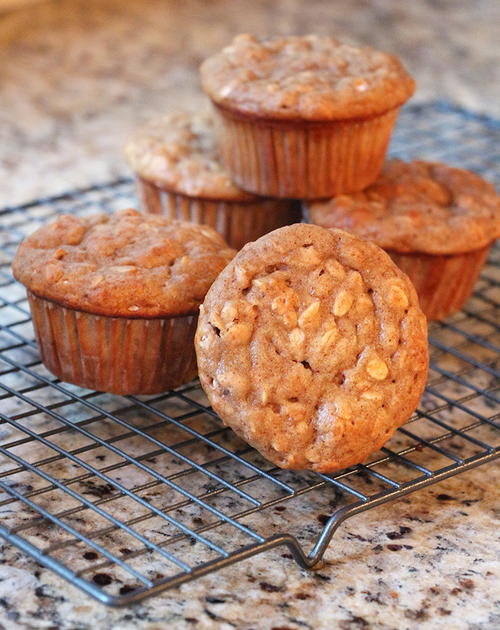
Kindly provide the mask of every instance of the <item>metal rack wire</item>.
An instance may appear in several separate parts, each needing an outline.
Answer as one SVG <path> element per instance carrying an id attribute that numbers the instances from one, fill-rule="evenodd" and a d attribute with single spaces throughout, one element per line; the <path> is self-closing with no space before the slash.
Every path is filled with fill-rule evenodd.
<path id="1" fill-rule="evenodd" d="M 346 518 L 498 457 L 499 453 L 499 282 L 500 250 L 494 249 L 474 295 L 461 313 L 430 328 L 432 364 L 427 390 L 413 419 L 364 464 L 330 475 L 281 471 L 270 464 L 220 423 L 196 382 L 162 395 L 139 397 L 110 396 L 57 381 L 41 364 L 34 338 L 24 290 L 10 276 L 10 263 L 19 240 L 58 212 L 89 213 L 98 208 L 108 211 L 134 204 L 132 182 L 122 180 L 1 210 L 0 264 L 0 536 L 103 603 L 120 607 L 279 545 L 286 545 L 299 565 L 310 568 L 319 561 L 336 529 Z M 392 153 L 406 157 L 419 156 L 459 163 L 494 179 L 500 124 L 445 104 L 435 103 L 405 109 L 392 144 Z"/>

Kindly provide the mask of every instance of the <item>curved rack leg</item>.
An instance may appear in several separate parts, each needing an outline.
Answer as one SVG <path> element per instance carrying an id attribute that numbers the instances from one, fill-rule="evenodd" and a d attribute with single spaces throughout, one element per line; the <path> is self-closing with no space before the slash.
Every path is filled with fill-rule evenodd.
<path id="1" fill-rule="evenodd" d="M 485 456 L 483 455 L 466 463 L 451 466 L 439 473 L 435 474 L 431 477 L 425 477 L 417 481 L 408 482 L 397 489 L 381 493 L 373 497 L 368 501 L 359 501 L 339 509 L 329 520 L 318 538 L 316 543 L 310 553 L 306 555 L 297 540 L 293 537 L 287 537 L 283 541 L 289 548 L 297 563 L 304 568 L 311 569 L 320 562 L 333 536 L 340 525 L 349 518 L 366 510 L 371 509 L 388 502 L 396 500 L 406 495 L 428 486 L 432 485 L 457 474 L 457 467 L 461 473 L 478 466 L 494 460 L 500 456 L 500 449 L 496 449 Z"/>

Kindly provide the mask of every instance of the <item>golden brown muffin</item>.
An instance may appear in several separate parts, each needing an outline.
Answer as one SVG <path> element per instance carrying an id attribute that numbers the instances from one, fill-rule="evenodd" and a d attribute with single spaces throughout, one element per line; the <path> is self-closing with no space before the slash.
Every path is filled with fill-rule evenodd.
<path id="1" fill-rule="evenodd" d="M 380 170 L 399 108 L 414 92 L 414 81 L 394 56 L 365 47 L 361 48 L 341 43 L 335 39 L 318 35 L 260 38 L 250 35 L 240 35 L 233 40 L 232 44 L 208 59 L 201 66 L 202 86 L 214 104 L 218 122 L 217 133 L 221 157 L 232 179 L 247 191 L 279 197 L 318 198 L 362 189 L 375 180 Z"/>
<path id="2" fill-rule="evenodd" d="M 415 291 L 408 279 L 379 247 L 339 230 L 325 230 L 317 226 L 299 224 L 279 229 L 244 247 L 214 282 L 201 307 L 196 342 L 200 381 L 212 405 L 227 425 L 280 467 L 328 472 L 358 463 L 387 441 L 396 428 L 405 422 L 414 410 L 424 388 L 428 365 L 426 320 L 419 307 Z"/>
<path id="3" fill-rule="evenodd" d="M 100 214 L 84 217 L 63 215 L 26 238 L 20 246 L 13 262 L 14 276 L 27 287 L 37 339 L 43 362 L 60 379 L 86 387 L 116 393 L 153 393 L 175 387 L 194 378 L 196 371 L 193 343 L 198 308 L 212 282 L 235 253 L 212 228 L 139 213 L 129 208 L 111 216 Z"/>
<path id="4" fill-rule="evenodd" d="M 233 184 L 219 159 L 214 136 L 212 119 L 206 115 L 177 112 L 152 121 L 134 134 L 125 147 L 125 157 L 136 174 L 141 208 L 146 212 L 163 214 L 169 218 L 185 220 L 209 225 L 218 231 L 237 250 L 247 243 L 276 228 L 299 220 L 299 211 L 293 202 L 286 200 L 267 199 L 245 192 Z"/>
<path id="5" fill-rule="evenodd" d="M 388 252 L 396 263 L 410 276 L 417 290 L 422 308 L 429 319 L 441 319 L 460 309 L 471 293 L 491 245 L 500 234 L 500 199 L 493 186 L 475 174 L 443 164 L 418 161 L 408 163 L 395 159 L 387 162 L 378 180 L 364 191 L 351 195 L 340 195 L 326 202 L 315 202 L 307 205 L 306 212 L 312 222 L 325 227 L 341 228 L 374 242 Z"/>

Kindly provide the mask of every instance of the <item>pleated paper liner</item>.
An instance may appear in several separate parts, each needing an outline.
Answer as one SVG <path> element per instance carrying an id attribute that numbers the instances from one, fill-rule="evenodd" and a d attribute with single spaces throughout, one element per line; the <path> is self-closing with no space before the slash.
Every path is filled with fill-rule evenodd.
<path id="1" fill-rule="evenodd" d="M 161 214 L 171 219 L 190 221 L 194 223 L 209 225 L 219 232 L 230 246 L 238 250 L 245 244 L 279 227 L 300 221 L 300 210 L 293 200 L 264 199 L 255 201 L 238 201 L 216 200 L 193 197 L 171 191 L 143 178 L 137 177 L 137 185 L 141 208 L 145 212 Z"/>
<path id="2" fill-rule="evenodd" d="M 421 308 L 429 320 L 438 320 L 443 319 L 460 310 L 472 293 L 476 282 L 487 258 L 491 243 L 485 247 L 465 253 L 450 255 L 436 255 L 420 253 L 400 253 L 386 250 L 397 265 L 401 269 L 408 275 L 415 287 L 418 295 Z"/>
<path id="3" fill-rule="evenodd" d="M 172 389 L 192 380 L 198 374 L 194 346 L 194 336 L 197 324 L 197 314 L 189 314 L 167 318 L 133 318 L 96 315 L 63 306 L 28 292 L 28 296 L 37 340 L 44 365 L 61 380 L 91 389 L 118 394 L 152 394 Z"/>
<path id="4" fill-rule="evenodd" d="M 382 167 L 399 108 L 369 118 L 333 121 L 296 121 L 260 119 L 256 117 L 246 116 L 214 104 L 215 128 L 220 156 L 233 181 L 242 189 L 261 195 L 281 198 L 316 199 L 362 190 L 375 181 Z"/>

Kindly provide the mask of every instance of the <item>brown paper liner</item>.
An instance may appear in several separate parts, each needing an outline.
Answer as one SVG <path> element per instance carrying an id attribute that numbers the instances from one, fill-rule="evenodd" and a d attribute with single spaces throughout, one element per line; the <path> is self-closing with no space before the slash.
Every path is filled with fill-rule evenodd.
<path id="1" fill-rule="evenodd" d="M 321 122 L 309 121 L 261 120 L 254 117 L 244 116 L 214 104 L 216 135 L 220 156 L 231 177 L 242 189 L 261 195 L 282 198 L 308 199 L 323 198 L 362 190 L 375 181 L 382 167 L 393 127 L 399 111 L 399 107 L 372 118 Z"/>
<path id="2" fill-rule="evenodd" d="M 27 292 L 36 336 L 43 364 L 61 380 L 87 388 L 118 394 L 152 394 L 172 389 L 194 379 L 197 373 L 194 339 L 197 322 L 197 313 L 168 318 L 131 318 L 96 315 L 65 307 Z"/>
<path id="3" fill-rule="evenodd" d="M 438 320 L 443 319 L 455 312 L 459 311 L 470 296 L 487 257 L 491 244 L 485 247 L 467 253 L 451 255 L 435 255 L 419 253 L 411 253 L 407 254 L 386 250 L 398 267 L 406 273 L 414 284 L 418 295 L 421 308 L 429 320 Z"/>
<path id="4" fill-rule="evenodd" d="M 188 196 L 170 191 L 146 179 L 137 177 L 138 194 L 142 211 L 151 213 L 162 214 L 171 219 L 178 219 L 211 226 L 220 233 L 229 245 L 236 249 L 240 249 L 245 244 L 277 228 L 300 221 L 300 209 L 290 200 L 261 199 L 257 201 L 243 202 L 220 200 L 212 200 Z"/>

